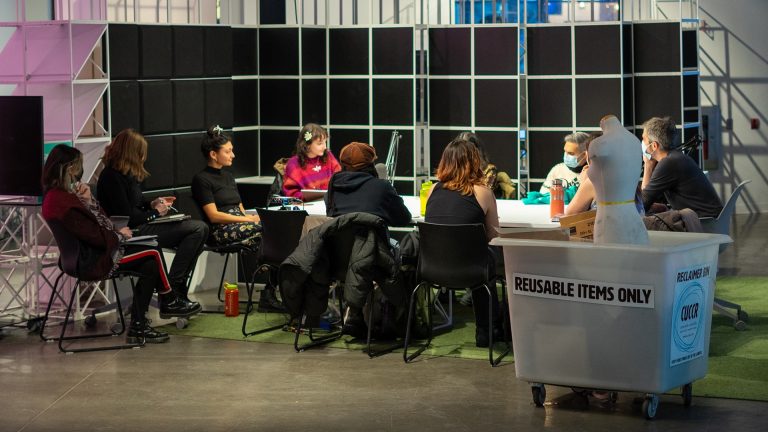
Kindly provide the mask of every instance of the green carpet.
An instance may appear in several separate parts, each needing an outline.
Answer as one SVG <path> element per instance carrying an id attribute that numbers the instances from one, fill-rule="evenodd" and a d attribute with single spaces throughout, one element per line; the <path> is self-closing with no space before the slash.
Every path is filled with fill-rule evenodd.
<path id="1" fill-rule="evenodd" d="M 739 304 L 750 314 L 747 330 L 741 332 L 734 330 L 731 319 L 715 314 L 713 318 L 710 346 L 709 371 L 705 378 L 694 383 L 694 395 L 768 401 L 768 277 L 722 277 L 717 280 L 717 296 Z M 229 318 L 219 314 L 202 314 L 193 318 L 187 329 L 179 330 L 172 325 L 164 328 L 168 333 L 190 336 L 284 344 L 292 344 L 294 334 L 278 330 L 245 338 L 241 334 L 242 315 L 236 318 Z M 470 308 L 456 305 L 455 310 L 455 323 L 453 331 L 436 336 L 430 348 L 425 353 L 432 356 L 446 356 L 487 361 L 487 350 L 474 347 L 474 322 Z M 249 318 L 249 330 L 285 322 L 281 315 L 253 313 Z M 364 349 L 364 344 L 345 335 L 339 340 L 329 343 L 326 347 L 360 350 Z M 512 362 L 514 357 L 510 355 L 503 361 Z"/>

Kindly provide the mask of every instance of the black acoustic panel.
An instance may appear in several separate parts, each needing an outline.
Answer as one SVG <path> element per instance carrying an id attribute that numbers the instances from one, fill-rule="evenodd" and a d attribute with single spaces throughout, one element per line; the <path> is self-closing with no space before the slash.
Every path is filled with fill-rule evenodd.
<path id="1" fill-rule="evenodd" d="M 698 47 L 697 30 L 684 30 L 682 33 L 683 57 L 683 68 L 698 68 Z"/>
<path id="2" fill-rule="evenodd" d="M 529 171 L 530 177 L 535 178 L 545 178 L 553 166 L 563 161 L 563 138 L 573 131 L 567 130 L 561 131 L 528 131 Z"/>
<path id="3" fill-rule="evenodd" d="M 368 28 L 336 28 L 329 30 L 329 72 L 333 75 L 343 75 L 368 74 L 369 53 L 368 46 Z"/>
<path id="4" fill-rule="evenodd" d="M 330 79 L 330 120 L 331 124 L 342 125 L 369 125 L 369 120 L 368 104 L 369 98 L 368 83 L 368 79 Z"/>
<path id="5" fill-rule="evenodd" d="M 233 150 L 236 156 L 231 167 L 229 169 L 232 174 L 237 178 L 255 176 L 259 175 L 259 139 L 258 130 L 249 130 L 247 131 L 239 131 L 235 132 L 231 135 L 233 140 Z"/>
<path id="6" fill-rule="evenodd" d="M 260 175 L 266 176 L 275 175 L 274 164 L 278 159 L 289 157 L 294 153 L 298 132 L 298 127 L 297 130 L 260 130 L 260 154 L 259 159 Z"/>
<path id="7" fill-rule="evenodd" d="M 431 125 L 452 126 L 469 126 L 471 122 L 470 107 L 471 81 L 467 79 L 429 79 L 429 116 Z"/>
<path id="8" fill-rule="evenodd" d="M 182 132 L 187 131 L 199 131 L 207 129 L 205 119 L 205 99 L 204 86 L 202 80 L 181 80 L 177 81 L 173 81 L 174 105 L 174 131 Z"/>
<path id="9" fill-rule="evenodd" d="M 685 107 L 699 107 L 699 84 L 698 75 L 687 75 L 683 77 L 683 101 Z"/>
<path id="10" fill-rule="evenodd" d="M 252 126 L 259 124 L 258 113 L 258 106 L 259 82 L 256 78 L 251 80 L 233 80 L 233 106 L 234 126 Z"/>
<path id="11" fill-rule="evenodd" d="M 263 1 L 259 3 L 259 23 L 263 25 L 266 24 L 287 24 L 286 9 L 286 1 Z"/>
<path id="12" fill-rule="evenodd" d="M 518 127 L 517 111 L 518 89 L 518 81 L 514 79 L 497 79 L 491 80 L 475 79 L 475 125 L 479 127 Z"/>
<path id="13" fill-rule="evenodd" d="M 139 26 L 140 44 L 140 77 L 145 79 L 154 78 L 170 78 L 172 75 L 173 50 L 171 26 L 145 25 Z"/>
<path id="14" fill-rule="evenodd" d="M 624 73 L 632 73 L 633 71 L 632 63 L 633 59 L 633 43 L 632 24 L 622 24 L 623 40 L 623 50 L 622 54 L 623 62 L 623 69 Z"/>
<path id="15" fill-rule="evenodd" d="M 614 115 L 618 118 L 621 118 L 622 101 L 622 78 L 597 78 L 593 79 L 581 78 L 576 80 L 576 127 L 599 127 L 600 119 L 604 116 L 610 114 Z"/>
<path id="16" fill-rule="evenodd" d="M 140 82 L 141 104 L 141 112 L 142 122 L 141 131 L 145 134 L 154 134 L 172 132 L 174 128 L 173 101 L 173 94 L 171 82 L 166 80 L 161 81 L 148 81 Z"/>
<path id="17" fill-rule="evenodd" d="M 298 34 L 298 30 L 294 28 L 261 28 L 259 36 L 259 61 L 260 75 L 298 75 L 299 68 L 298 55 L 299 57 Z M 305 56 L 304 63 L 311 62 L 315 55 Z M 324 56 L 317 58 L 320 59 L 324 58 Z"/>
<path id="18" fill-rule="evenodd" d="M 205 80 L 205 95 L 206 99 L 205 108 L 205 120 L 206 128 L 212 125 L 219 125 L 226 129 L 230 129 L 233 125 L 233 81 L 230 79 L 215 79 L 211 80 Z"/>
<path id="19" fill-rule="evenodd" d="M 678 23 L 661 22 L 663 23 L 639 23 L 633 24 L 634 72 L 675 72 L 680 71 L 680 27 Z"/>
<path id="20" fill-rule="evenodd" d="M 210 26 L 205 28 L 205 46 L 204 50 L 205 60 L 205 73 L 207 77 L 232 76 L 233 54 L 233 48 L 232 31 L 231 27 L 223 26 Z"/>
<path id="21" fill-rule="evenodd" d="M 517 75 L 518 71 L 518 27 L 475 27 L 474 41 L 475 53 L 475 69 L 474 71 L 476 75 Z"/>
<path id="22" fill-rule="evenodd" d="M 175 78 L 198 77 L 203 76 L 204 72 L 203 63 L 204 31 L 204 27 L 196 26 L 173 26 L 172 30 L 173 38 L 173 73 Z"/>
<path id="23" fill-rule="evenodd" d="M 430 128 L 429 131 L 429 146 L 430 150 L 429 167 L 429 175 L 431 176 L 435 174 L 441 158 L 442 154 L 446 147 L 461 131 L 436 129 Z"/>
<path id="24" fill-rule="evenodd" d="M 208 160 L 202 156 L 201 145 L 202 141 L 205 135 L 204 133 L 190 133 L 177 135 L 173 136 L 176 161 L 176 166 L 174 180 L 175 187 L 182 187 L 190 185 L 195 174 L 204 169 Z"/>
<path id="25" fill-rule="evenodd" d="M 471 28 L 429 28 L 429 75 L 469 75 L 471 70 L 471 41 Z"/>
<path id="26" fill-rule="evenodd" d="M 302 124 L 310 123 L 327 124 L 327 112 L 326 108 L 327 96 L 327 80 L 323 79 L 302 79 Z"/>
<path id="27" fill-rule="evenodd" d="M 406 196 L 409 195 L 414 195 L 414 181 L 395 181 L 393 186 L 398 194 Z"/>
<path id="28" fill-rule="evenodd" d="M 571 83 L 571 79 L 556 79 L 552 80 L 542 79 L 527 79 L 528 91 L 528 124 L 532 127 L 570 127 L 572 123 L 572 105 L 571 100 L 572 94 Z"/>
<path id="29" fill-rule="evenodd" d="M 414 176 L 414 135 L 412 130 L 398 130 L 401 137 L 397 148 L 395 176 Z M 377 158 L 376 163 L 385 163 L 386 161 L 392 139 L 392 130 L 375 129 L 373 132 L 373 140 L 372 144 L 376 150 L 377 154 Z"/>
<path id="30" fill-rule="evenodd" d="M 373 74 L 413 74 L 413 63 L 414 59 L 413 48 L 413 29 L 410 27 L 400 28 L 372 28 L 372 34 L 373 64 Z"/>
<path id="31" fill-rule="evenodd" d="M 139 77 L 139 34 L 137 25 L 127 24 L 110 24 L 109 29 L 109 72 L 111 79 L 135 79 Z"/>
<path id="32" fill-rule="evenodd" d="M 694 109 L 692 110 L 685 110 L 683 114 L 683 118 L 685 123 L 690 123 L 699 122 L 699 119 L 698 110 Z"/>
<path id="33" fill-rule="evenodd" d="M 183 189 L 174 191 L 176 198 L 174 202 L 174 207 L 178 209 L 182 213 L 190 215 L 193 220 L 203 220 L 200 210 L 193 198 L 191 190 L 190 188 Z"/>
<path id="34" fill-rule="evenodd" d="M 518 136 L 517 132 L 511 131 L 475 131 L 482 142 L 490 162 L 496 166 L 498 170 L 507 173 L 511 178 L 516 179 L 517 175 L 518 160 L 517 153 Z"/>
<path id="35" fill-rule="evenodd" d="M 299 80 L 283 79 L 259 79 L 260 89 L 260 124 L 265 125 L 274 125 L 297 126 L 299 123 L 299 105 L 298 107 L 299 95 Z"/>
<path id="36" fill-rule="evenodd" d="M 636 124 L 641 124 L 652 117 L 658 117 L 671 116 L 675 122 L 681 122 L 681 110 L 680 76 L 637 76 L 634 78 L 635 86 L 634 92 L 635 98 L 635 106 L 636 110 L 635 117 Z"/>
<path id="37" fill-rule="evenodd" d="M 608 24 L 606 25 L 587 25 L 574 27 L 575 55 L 575 69 L 577 75 L 590 74 L 621 74 L 621 26 L 616 24 Z"/>
<path id="38" fill-rule="evenodd" d="M 302 63 L 302 73 L 305 75 L 326 75 L 326 30 L 322 28 L 313 28 L 301 27 L 301 35 L 302 51 L 305 60 Z"/>
<path id="39" fill-rule="evenodd" d="M 339 153 L 343 147 L 351 142 L 357 142 L 370 143 L 369 130 L 367 129 L 350 129 L 332 128 L 328 130 L 329 136 L 328 145 L 334 155 L 338 160 Z"/>
<path id="40" fill-rule="evenodd" d="M 145 190 L 162 189 L 174 187 L 174 175 L 176 160 L 174 153 L 173 138 L 170 136 L 147 136 L 146 138 L 148 145 L 147 154 L 147 158 L 144 164 L 145 169 L 151 174 L 142 182 L 142 188 Z"/>
<path id="41" fill-rule="evenodd" d="M 114 136 L 124 129 L 128 128 L 141 129 L 139 85 L 137 81 L 118 81 L 110 83 L 110 88 L 111 110 L 110 114 L 111 120 L 111 131 Z"/>
<path id="42" fill-rule="evenodd" d="M 373 79 L 373 125 L 412 125 L 414 121 L 414 106 L 413 89 L 414 81 L 411 79 Z"/>
<path id="43" fill-rule="evenodd" d="M 232 28 L 232 50 L 233 54 L 232 63 L 232 75 L 258 75 L 258 30 L 254 28 Z"/>
<path id="44" fill-rule="evenodd" d="M 624 117 L 623 122 L 624 126 L 630 127 L 634 127 L 636 123 L 634 116 L 634 104 L 633 89 L 634 83 L 633 79 L 628 77 L 623 79 L 624 112 Z"/>
<path id="45" fill-rule="evenodd" d="M 527 49 L 528 59 L 527 63 L 528 71 L 528 75 L 571 75 L 571 34 L 569 25 L 564 26 L 540 27 L 531 27 L 527 28 Z"/>

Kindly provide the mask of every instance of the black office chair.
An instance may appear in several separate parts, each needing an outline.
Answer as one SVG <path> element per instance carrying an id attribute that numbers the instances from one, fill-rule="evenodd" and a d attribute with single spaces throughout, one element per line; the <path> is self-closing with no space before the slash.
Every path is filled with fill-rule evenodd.
<path id="1" fill-rule="evenodd" d="M 133 348 L 143 346 L 144 342 L 132 344 L 128 343 L 94 347 L 76 348 L 64 347 L 63 342 L 69 340 L 79 340 L 122 335 L 125 331 L 126 327 L 120 296 L 115 283 L 116 278 L 138 276 L 135 272 L 116 272 L 112 278 L 113 286 L 115 286 L 116 308 L 119 318 L 119 327 L 113 326 L 109 333 L 84 334 L 73 336 L 66 336 L 66 329 L 69 324 L 76 295 L 78 291 L 76 287 L 82 282 L 102 282 L 81 280 L 79 275 L 78 264 L 80 253 L 80 241 L 57 221 L 47 221 L 49 227 L 55 238 L 60 253 L 59 264 L 61 271 L 54 284 L 45 314 L 42 320 L 40 331 L 40 336 L 43 341 L 58 341 L 59 351 L 66 353 L 85 352 Z M 67 307 L 60 335 L 56 338 L 45 336 L 45 330 L 51 308 L 57 296 L 61 299 L 61 294 L 58 293 L 59 283 L 65 274 L 76 279 Z M 133 288 L 133 280 L 131 282 Z"/>
<path id="2" fill-rule="evenodd" d="M 730 228 L 731 222 L 735 209 L 735 205 L 742 190 L 752 180 L 745 180 L 734 189 L 717 218 L 708 217 L 699 219 L 705 233 L 730 235 Z M 719 298 L 715 297 L 713 305 L 714 311 L 733 319 L 735 330 L 745 330 L 748 319 L 748 313 L 742 309 L 741 305 Z M 728 247 L 728 243 L 720 245 L 719 252 L 721 253 Z"/>
<path id="3" fill-rule="evenodd" d="M 304 222 L 307 216 L 307 211 L 290 211 L 272 210 L 256 208 L 263 228 L 261 242 L 258 254 L 258 267 L 251 282 L 255 278 L 255 274 L 267 272 L 267 283 L 277 287 L 279 283 L 277 276 L 279 266 L 295 249 L 300 239 Z M 243 317 L 242 332 L 245 337 L 281 328 L 284 324 L 253 331 L 246 331 L 248 317 L 253 309 L 253 297 L 254 285 L 252 282 L 246 285 L 248 295 L 245 312 Z"/>
<path id="4" fill-rule="evenodd" d="M 430 299 L 432 286 L 449 290 L 466 289 L 474 290 L 483 289 L 488 293 L 488 317 L 489 361 L 492 366 L 496 366 L 511 350 L 509 345 L 500 356 L 494 359 L 493 320 L 493 305 L 491 289 L 495 289 L 496 277 L 491 275 L 492 269 L 489 269 L 489 251 L 484 226 L 480 224 L 471 224 L 453 225 L 418 222 L 420 243 L 417 272 L 420 283 L 414 288 L 410 296 L 408 320 L 403 355 L 404 361 L 408 363 L 420 355 L 430 344 L 433 336 L 432 319 L 432 311 L 434 304 Z M 427 341 L 412 354 L 408 355 L 417 291 L 426 286 L 426 297 L 429 307 L 427 333 Z M 505 292 L 501 304 L 505 304 Z"/>

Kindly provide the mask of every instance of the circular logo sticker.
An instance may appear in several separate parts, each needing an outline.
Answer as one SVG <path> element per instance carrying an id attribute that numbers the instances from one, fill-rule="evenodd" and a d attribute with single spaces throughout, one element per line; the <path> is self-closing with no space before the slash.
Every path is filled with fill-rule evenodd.
<path id="1" fill-rule="evenodd" d="M 706 315 L 703 310 L 705 303 L 704 290 L 698 282 L 694 282 L 684 288 L 675 306 L 673 328 L 673 336 L 674 342 L 678 349 L 687 352 L 694 349 L 702 332 L 702 321 L 701 317 Z"/>

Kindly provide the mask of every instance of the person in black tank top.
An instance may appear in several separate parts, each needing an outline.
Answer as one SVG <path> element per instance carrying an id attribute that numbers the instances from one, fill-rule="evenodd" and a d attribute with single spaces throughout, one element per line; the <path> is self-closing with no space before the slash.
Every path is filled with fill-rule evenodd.
<path id="1" fill-rule="evenodd" d="M 436 175 L 440 181 L 434 185 L 430 191 L 426 207 L 425 221 L 430 223 L 451 224 L 460 224 L 483 223 L 488 239 L 495 237 L 498 231 L 498 216 L 495 199 L 492 192 L 483 182 L 482 166 L 477 147 L 465 140 L 455 138 L 444 150 Z M 488 339 L 487 292 L 483 290 L 475 290 L 472 294 L 476 324 L 476 346 L 487 347 L 489 343 Z M 499 304 L 495 284 L 491 284 L 494 330 L 502 337 L 501 322 L 499 318 Z M 495 260 L 493 251 L 489 246 L 488 263 L 492 275 L 495 271 Z"/>

